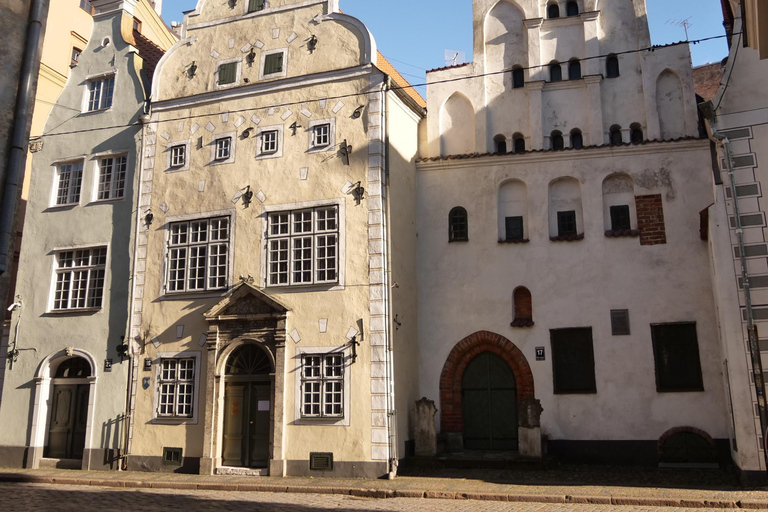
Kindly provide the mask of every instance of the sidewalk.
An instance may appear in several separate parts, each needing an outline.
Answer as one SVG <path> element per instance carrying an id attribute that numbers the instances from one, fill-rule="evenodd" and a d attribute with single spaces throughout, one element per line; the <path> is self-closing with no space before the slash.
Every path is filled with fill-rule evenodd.
<path id="1" fill-rule="evenodd" d="M 544 503 L 578 503 L 612 505 L 712 508 L 768 509 L 768 489 L 748 490 L 737 487 L 733 474 L 723 471 L 684 471 L 631 468 L 597 468 L 581 466 L 562 466 L 544 471 L 468 470 L 430 470 L 428 475 L 401 476 L 394 480 L 364 480 L 329 478 L 206 476 L 165 473 L 75 471 L 50 469 L 40 470 L 0 470 L 0 482 L 17 482 L 98 486 L 139 489 L 143 488 L 304 493 L 319 494 L 339 494 L 375 498 L 391 498 L 464 499 Z"/>

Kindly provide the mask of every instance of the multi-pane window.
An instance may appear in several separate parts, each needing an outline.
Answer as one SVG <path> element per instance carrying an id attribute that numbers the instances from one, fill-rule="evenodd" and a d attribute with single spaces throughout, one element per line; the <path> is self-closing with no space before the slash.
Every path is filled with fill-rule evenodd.
<path id="1" fill-rule="evenodd" d="M 283 72 L 283 63 L 284 57 L 282 51 L 277 53 L 273 53 L 265 56 L 263 74 L 266 75 L 264 76 L 279 73 Z"/>
<path id="2" fill-rule="evenodd" d="M 165 418 L 189 418 L 193 416 L 193 407 L 195 376 L 195 358 L 169 358 L 161 360 L 160 364 L 158 416 Z"/>
<path id="3" fill-rule="evenodd" d="M 228 281 L 228 261 L 230 237 L 230 221 L 228 217 L 196 220 L 172 223 L 170 227 L 168 258 L 168 270 L 167 291 L 174 292 L 216 290 L 226 288 Z"/>
<path id="4" fill-rule="evenodd" d="M 185 143 L 180 145 L 176 145 L 171 148 L 171 167 L 181 167 L 185 166 L 186 162 L 186 147 Z"/>
<path id="5" fill-rule="evenodd" d="M 510 241 L 517 240 L 524 240 L 524 225 L 522 216 L 514 216 L 512 217 L 506 217 L 505 222 L 506 240 Z"/>
<path id="6" fill-rule="evenodd" d="M 56 253 L 56 277 L 53 309 L 58 311 L 97 308 L 102 307 L 106 267 L 107 248 L 94 248 L 60 251 Z"/>
<path id="7" fill-rule="evenodd" d="M 268 273 L 268 286 L 278 286 L 336 283 L 338 279 L 339 255 L 339 231 L 338 210 L 336 206 L 329 206 L 303 210 L 276 212 L 269 215 L 267 239 Z"/>
<path id="8" fill-rule="evenodd" d="M 248 12 L 254 12 L 263 10 L 265 7 L 266 1 L 264 0 L 249 0 L 248 7 Z"/>
<path id="9" fill-rule="evenodd" d="M 89 14 L 93 14 L 93 8 L 91 4 L 90 0 L 80 0 L 80 8 L 89 13 Z"/>
<path id="10" fill-rule="evenodd" d="M 674 324 L 651 325 L 655 365 L 657 392 L 687 392 L 704 391 L 703 381 L 696 327 L 696 323 L 678 323 Z"/>
<path id="11" fill-rule="evenodd" d="M 237 62 L 232 62 L 219 65 L 218 70 L 218 85 L 226 85 L 235 83 L 237 78 Z"/>
<path id="12" fill-rule="evenodd" d="M 58 167 L 58 179 L 56 201 L 56 205 L 76 204 L 80 201 L 80 197 L 82 181 L 83 162 L 75 162 L 73 163 L 60 164 Z"/>
<path id="13" fill-rule="evenodd" d="M 325 123 L 312 127 L 312 147 L 315 148 L 326 147 L 330 145 L 330 133 L 331 127 L 329 123 Z"/>
<path id="14" fill-rule="evenodd" d="M 137 18 L 134 17 L 133 20 L 133 30 L 138 32 L 141 33 L 142 26 L 142 22 Z"/>
<path id="15" fill-rule="evenodd" d="M 630 230 L 631 228 L 630 209 L 628 205 L 618 205 L 610 207 L 611 229 L 615 231 L 620 230 Z"/>
<path id="16" fill-rule="evenodd" d="M 80 56 L 82 52 L 83 51 L 78 48 L 74 47 L 72 48 L 71 59 L 71 66 L 76 66 L 78 65 Z"/>
<path id="17" fill-rule="evenodd" d="M 454 207 L 449 213 L 449 242 L 464 241 L 468 241 L 468 215 L 466 210 L 462 207 Z"/>
<path id="18" fill-rule="evenodd" d="M 313 354 L 302 356 L 302 401 L 301 405 L 302 417 L 313 418 L 336 417 L 344 417 L 344 354 Z"/>
<path id="19" fill-rule="evenodd" d="M 558 236 L 577 235 L 576 212 L 572 210 L 568 211 L 557 212 Z"/>
<path id="20" fill-rule="evenodd" d="M 116 199 L 124 197 L 127 165 L 127 156 L 114 157 L 102 158 L 99 163 L 99 177 L 98 200 Z"/>
<path id="21" fill-rule="evenodd" d="M 88 111 L 96 111 L 110 108 L 112 105 L 115 81 L 114 75 L 90 81 L 88 83 Z"/>
<path id="22" fill-rule="evenodd" d="M 272 154 L 277 152 L 278 150 L 279 133 L 278 130 L 269 130 L 261 132 L 261 154 Z"/>
<path id="23" fill-rule="evenodd" d="M 223 137 L 215 140 L 215 160 L 226 160 L 230 158 L 231 154 L 231 147 L 232 137 Z"/>

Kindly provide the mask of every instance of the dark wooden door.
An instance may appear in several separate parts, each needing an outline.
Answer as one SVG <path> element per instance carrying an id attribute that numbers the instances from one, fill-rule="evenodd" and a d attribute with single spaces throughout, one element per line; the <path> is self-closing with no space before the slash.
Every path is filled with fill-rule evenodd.
<path id="1" fill-rule="evenodd" d="M 45 452 L 45 457 L 61 459 L 81 459 L 84 452 L 88 405 L 89 385 L 71 385 L 54 385 L 51 414 L 49 427 L 48 442 Z"/>
<path id="2" fill-rule="evenodd" d="M 225 466 L 256 468 L 268 468 L 271 401 L 271 383 L 253 382 L 242 383 L 227 383 L 225 390 L 225 408 L 223 462 Z"/>
<path id="3" fill-rule="evenodd" d="M 518 428 L 515 377 L 508 364 L 498 356 L 488 351 L 480 354 L 468 364 L 462 378 L 462 415 L 464 447 L 470 450 L 516 450 L 518 445 Z"/>

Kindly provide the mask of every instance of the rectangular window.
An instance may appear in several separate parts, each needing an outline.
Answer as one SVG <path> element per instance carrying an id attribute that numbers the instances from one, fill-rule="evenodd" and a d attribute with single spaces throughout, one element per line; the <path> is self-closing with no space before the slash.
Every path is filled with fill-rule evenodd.
<path id="1" fill-rule="evenodd" d="M 696 323 L 679 323 L 675 324 L 668 324 L 652 325 L 652 334 L 657 390 L 659 392 L 687 392 L 704 391 L 696 327 Z"/>
<path id="2" fill-rule="evenodd" d="M 344 354 L 314 354 L 302 356 L 302 401 L 301 405 L 302 417 L 307 418 L 338 418 L 344 416 Z"/>
<path id="3" fill-rule="evenodd" d="M 288 212 L 278 212 L 270 214 L 268 220 L 267 250 L 268 264 L 268 286 L 277 286 L 336 283 L 338 279 L 338 265 L 339 233 L 338 210 L 337 206 L 331 206 Z"/>
<path id="4" fill-rule="evenodd" d="M 554 386 L 554 394 L 583 394 L 596 393 L 595 365 L 594 360 L 592 332 L 591 327 L 550 330 L 552 351 Z"/>
<path id="5" fill-rule="evenodd" d="M 283 59 L 284 57 L 282 51 L 277 53 L 270 54 L 265 57 L 264 66 L 264 71 L 263 73 L 265 76 L 273 74 L 280 73 L 283 71 Z"/>
<path id="6" fill-rule="evenodd" d="M 577 235 L 576 216 L 576 211 L 565 211 L 563 212 L 557 212 L 558 230 L 558 236 Z"/>
<path id="7" fill-rule="evenodd" d="M 60 164 L 58 167 L 58 177 L 56 205 L 62 205 L 75 204 L 79 203 L 82 181 L 83 162 L 72 163 Z"/>
<path id="8" fill-rule="evenodd" d="M 226 85 L 236 83 L 237 69 L 238 62 L 232 62 L 228 63 L 219 65 L 218 70 L 218 85 Z"/>
<path id="9" fill-rule="evenodd" d="M 74 47 L 72 48 L 71 59 L 71 67 L 77 66 L 78 65 L 80 56 L 82 52 L 82 50 L 78 48 Z"/>
<path id="10" fill-rule="evenodd" d="M 231 137 L 223 137 L 215 141 L 215 160 L 226 160 L 230 158 L 231 146 L 232 141 Z"/>
<path id="11" fill-rule="evenodd" d="M 93 8 L 89 0 L 80 0 L 80 8 L 89 13 L 89 14 L 93 14 Z"/>
<path id="12" fill-rule="evenodd" d="M 109 109 L 112 105 L 115 81 L 114 75 L 106 77 L 88 82 L 88 112 Z"/>
<path id="13" fill-rule="evenodd" d="M 127 165 L 127 156 L 120 156 L 118 157 L 110 157 L 101 159 L 99 163 L 99 179 L 98 200 L 120 199 L 124 197 Z"/>
<path id="14" fill-rule="evenodd" d="M 628 205 L 610 206 L 611 226 L 613 231 L 624 230 L 631 230 L 630 209 Z"/>
<path id="15" fill-rule="evenodd" d="M 506 240 L 524 240 L 523 216 L 516 216 L 514 217 L 505 217 L 506 236 Z"/>
<path id="16" fill-rule="evenodd" d="M 103 248 L 81 249 L 61 251 L 56 253 L 55 288 L 53 309 L 59 311 L 85 309 L 101 308 L 103 299 L 107 249 Z"/>
<path id="17" fill-rule="evenodd" d="M 270 154 L 278 152 L 278 130 L 269 130 L 261 133 L 261 139 L 262 147 L 261 154 Z"/>
<path id="18" fill-rule="evenodd" d="M 330 145 L 330 131 L 331 127 L 329 123 L 317 125 L 312 127 L 312 147 L 315 148 L 326 147 Z"/>
<path id="19" fill-rule="evenodd" d="M 193 407 L 195 376 L 195 358 L 169 358 L 160 360 L 160 372 L 158 385 L 159 389 L 158 416 L 164 418 L 191 418 L 193 414 Z"/>
<path id="20" fill-rule="evenodd" d="M 185 166 L 186 162 L 186 145 L 182 144 L 182 145 L 173 146 L 171 149 L 171 167 L 181 167 Z"/>
<path id="21" fill-rule="evenodd" d="M 213 290 L 218 290 L 226 287 L 228 282 L 228 261 L 230 238 L 230 221 L 228 217 L 216 218 L 170 223 L 167 290 L 174 293 Z"/>
<path id="22" fill-rule="evenodd" d="M 265 9 L 265 0 L 249 0 L 248 7 L 248 12 L 253 12 L 260 11 L 264 9 Z"/>
<path id="23" fill-rule="evenodd" d="M 137 32 L 141 33 L 142 23 L 139 19 L 134 17 L 133 20 L 133 30 Z"/>

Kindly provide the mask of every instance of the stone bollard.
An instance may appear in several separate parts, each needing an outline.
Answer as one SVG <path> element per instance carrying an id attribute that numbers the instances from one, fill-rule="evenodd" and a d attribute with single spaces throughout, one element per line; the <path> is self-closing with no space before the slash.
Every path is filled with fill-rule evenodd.
<path id="1" fill-rule="evenodd" d="M 540 420 L 543 409 L 539 400 L 532 398 L 527 398 L 522 400 L 518 408 L 519 422 L 519 427 L 518 438 L 519 446 L 518 451 L 521 456 L 536 458 L 542 458 L 542 440 L 541 435 Z"/>
<path id="2" fill-rule="evenodd" d="M 414 430 L 415 444 L 415 455 L 421 457 L 432 457 L 436 455 L 437 451 L 435 417 L 437 410 L 434 401 L 428 399 L 425 397 L 415 402 L 415 426 Z"/>

